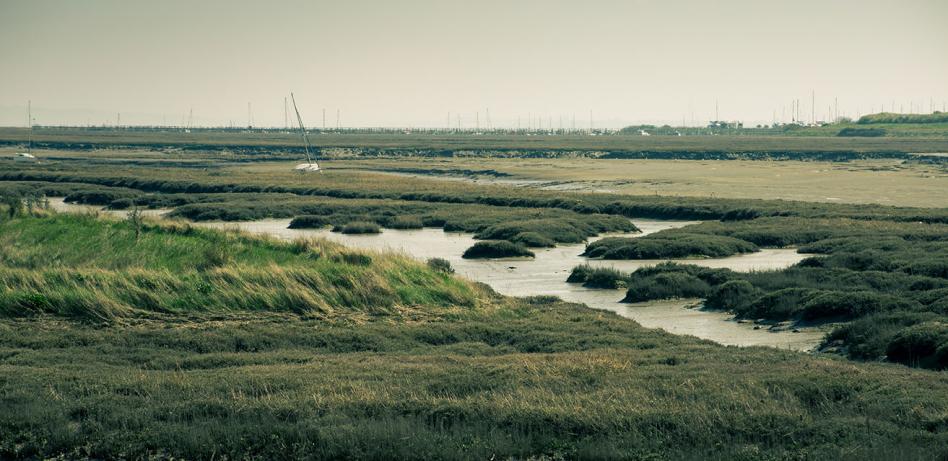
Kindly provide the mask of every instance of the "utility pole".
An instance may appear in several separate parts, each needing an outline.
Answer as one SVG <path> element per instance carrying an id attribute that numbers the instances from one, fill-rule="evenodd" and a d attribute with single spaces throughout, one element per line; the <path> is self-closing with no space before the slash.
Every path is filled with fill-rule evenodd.
<path id="1" fill-rule="evenodd" d="M 248 115 L 248 124 L 247 122 L 248 129 L 252 129 L 253 126 L 252 121 L 251 108 L 251 104 L 249 101 L 247 105 Z"/>
<path id="2" fill-rule="evenodd" d="M 340 109 L 337 108 L 336 115 L 336 126 L 337 130 L 341 129 L 340 116 Z"/>
<path id="3" fill-rule="evenodd" d="M 811 90 L 811 124 L 815 124 L 816 120 L 815 119 L 815 90 Z"/>
<path id="4" fill-rule="evenodd" d="M 324 107 L 322 110 L 322 129 L 325 130 L 326 128 L 326 110 Z"/>
<path id="5" fill-rule="evenodd" d="M 288 110 L 287 99 L 288 98 L 284 97 L 284 125 L 285 129 L 289 129 L 288 120 Z"/>

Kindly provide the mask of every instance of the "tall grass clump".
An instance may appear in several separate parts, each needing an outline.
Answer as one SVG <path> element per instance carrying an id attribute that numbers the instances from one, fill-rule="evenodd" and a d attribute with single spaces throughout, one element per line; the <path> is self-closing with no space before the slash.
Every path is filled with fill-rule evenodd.
<path id="1" fill-rule="evenodd" d="M 593 267 L 587 264 L 583 264 L 573 268 L 570 275 L 566 281 L 570 283 L 580 283 L 588 287 L 610 289 L 626 288 L 628 285 L 629 275 L 623 273 L 616 269 L 612 268 Z"/>
<path id="2" fill-rule="evenodd" d="M 46 314 L 101 320 L 162 313 L 241 312 L 283 312 L 327 316 L 339 313 L 396 314 L 406 309 L 463 309 L 477 306 L 475 287 L 404 257 L 355 253 L 324 241 L 282 242 L 185 226 L 144 222 L 140 228 L 130 221 L 101 220 L 91 216 L 54 214 L 48 217 L 20 217 L 0 222 L 0 312 L 13 317 Z"/>
<path id="3" fill-rule="evenodd" d="M 428 267 L 439 272 L 449 274 L 453 274 L 455 271 L 448 260 L 441 258 L 431 258 L 427 260 Z"/>

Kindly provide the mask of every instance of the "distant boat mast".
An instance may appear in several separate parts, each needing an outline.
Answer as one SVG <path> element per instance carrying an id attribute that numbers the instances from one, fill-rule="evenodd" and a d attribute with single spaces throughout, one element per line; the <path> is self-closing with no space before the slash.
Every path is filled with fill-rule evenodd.
<path id="1" fill-rule="evenodd" d="M 294 169 L 302 173 L 308 171 L 321 171 L 310 153 L 310 145 L 304 125 L 296 104 L 294 95 L 291 91 L 291 98 L 294 108 L 295 113 L 304 143 L 304 148 L 306 156 L 306 163 L 298 165 Z"/>
<path id="2" fill-rule="evenodd" d="M 33 126 L 33 121 L 31 113 L 31 100 L 28 100 L 28 124 L 29 128 L 28 147 L 28 154 L 32 154 L 32 148 Z"/>

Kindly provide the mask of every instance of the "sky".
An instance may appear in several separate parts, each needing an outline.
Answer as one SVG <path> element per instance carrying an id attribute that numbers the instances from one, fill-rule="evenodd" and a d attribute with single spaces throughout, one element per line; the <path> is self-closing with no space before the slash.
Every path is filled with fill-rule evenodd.
<path id="1" fill-rule="evenodd" d="M 159 124 L 185 125 L 190 115 L 193 125 L 284 126 L 284 98 L 294 93 L 306 126 L 330 125 L 355 126 L 439 127 L 476 125 L 497 127 L 536 126 L 617 127 L 637 123 L 701 125 L 712 119 L 741 120 L 751 124 L 790 120 L 793 101 L 799 100 L 801 119 L 826 119 L 831 112 L 851 116 L 884 110 L 924 112 L 942 110 L 948 99 L 948 0 L 840 0 L 836 1 L 696 0 L 524 0 L 274 1 L 0 0 L 0 126 L 26 126 L 28 100 L 37 125 Z"/>

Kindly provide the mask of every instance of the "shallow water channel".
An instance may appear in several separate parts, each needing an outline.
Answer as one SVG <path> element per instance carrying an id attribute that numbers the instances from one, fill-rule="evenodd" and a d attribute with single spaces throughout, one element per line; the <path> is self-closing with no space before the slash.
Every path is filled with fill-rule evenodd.
<path id="1" fill-rule="evenodd" d="M 660 328 L 675 334 L 691 335 L 727 345 L 746 346 L 766 346 L 796 350 L 811 350 L 819 344 L 825 332 L 811 328 L 798 331 L 770 331 L 764 327 L 756 329 L 753 324 L 736 322 L 730 314 L 693 308 L 696 300 L 673 300 L 631 304 L 618 302 L 624 297 L 624 290 L 591 289 L 565 281 L 574 266 L 586 263 L 594 266 L 611 267 L 628 272 L 658 263 L 664 260 L 613 261 L 588 259 L 580 256 L 586 244 L 563 245 L 548 249 L 534 249 L 536 259 L 519 258 L 486 260 L 465 260 L 460 255 L 475 242 L 471 234 L 443 232 L 440 228 L 427 228 L 419 230 L 385 230 L 379 235 L 349 235 L 331 232 L 327 229 L 287 229 L 290 219 L 269 219 L 248 222 L 199 222 L 198 226 L 222 229 L 234 229 L 286 239 L 322 237 L 358 249 L 400 252 L 420 260 L 436 257 L 447 259 L 459 274 L 470 279 L 486 283 L 502 294 L 513 296 L 553 295 L 567 301 L 581 303 L 593 308 L 608 310 L 636 321 L 645 327 Z M 724 258 L 675 260 L 696 265 L 744 271 L 779 269 L 793 265 L 805 257 L 791 249 L 765 249 L 756 253 Z M 686 221 L 632 220 L 643 232 L 621 236 L 641 236 L 664 229 L 682 227 L 696 222 Z M 80 211 L 97 208 L 63 203 L 61 199 L 50 201 L 53 208 L 65 211 Z M 151 216 L 166 210 L 149 210 Z M 607 234 L 589 240 L 594 240 L 616 234 Z M 122 216 L 126 212 L 108 212 Z"/>

